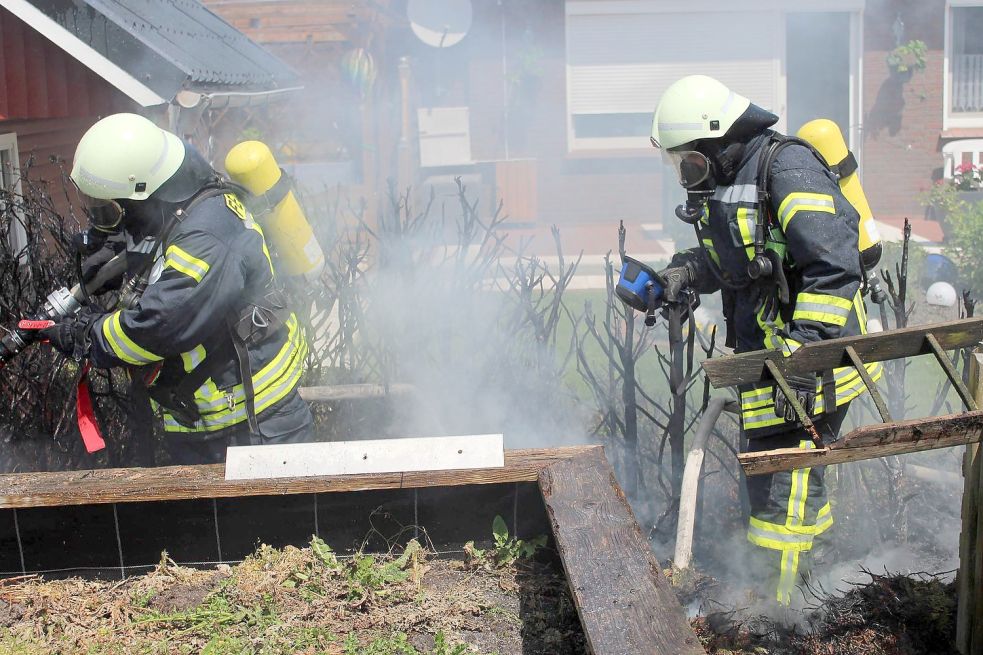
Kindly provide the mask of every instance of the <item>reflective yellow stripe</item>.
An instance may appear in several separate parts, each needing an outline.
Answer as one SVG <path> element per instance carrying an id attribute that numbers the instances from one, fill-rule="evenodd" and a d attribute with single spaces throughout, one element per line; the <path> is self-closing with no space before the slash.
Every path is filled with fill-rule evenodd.
<path id="1" fill-rule="evenodd" d="M 830 194 L 823 194 L 800 192 L 792 192 L 781 203 L 778 210 L 779 221 L 783 231 L 787 231 L 787 226 L 795 215 L 801 211 L 811 211 L 835 214 L 835 208 L 833 198 Z"/>
<path id="2" fill-rule="evenodd" d="M 716 251 L 711 239 L 702 239 L 703 245 L 713 261 L 715 263 L 719 266 L 720 262 L 719 256 Z"/>
<path id="3" fill-rule="evenodd" d="M 749 521 L 748 534 L 748 541 L 761 547 L 776 550 L 794 549 L 804 551 L 811 550 L 813 543 L 813 531 L 811 527 L 792 530 L 784 526 L 767 522 L 752 516 Z"/>
<path id="4" fill-rule="evenodd" d="M 245 221 L 247 228 L 255 231 L 260 235 L 263 252 L 267 259 L 270 269 L 271 275 L 275 276 L 274 267 L 272 261 L 271 255 L 265 240 L 265 235 L 260 225 L 249 215 Z"/>
<path id="5" fill-rule="evenodd" d="M 831 507 L 829 501 L 817 512 L 816 523 L 814 530 L 815 535 L 821 534 L 833 525 L 834 521 L 831 512 Z"/>
<path id="6" fill-rule="evenodd" d="M 190 351 L 181 354 L 184 370 L 185 372 L 189 372 L 195 369 L 204 359 L 207 354 L 203 345 L 199 345 Z"/>
<path id="7" fill-rule="evenodd" d="M 812 320 L 842 327 L 845 325 L 853 307 L 853 303 L 849 300 L 832 295 L 808 293 L 804 292 L 797 295 L 795 309 L 793 315 L 793 320 Z"/>
<path id="8" fill-rule="evenodd" d="M 797 306 L 793 314 L 793 320 L 809 320 L 837 326 L 841 327 L 846 325 L 847 317 L 827 312 L 804 308 Z"/>
<path id="9" fill-rule="evenodd" d="M 120 311 L 116 311 L 104 320 L 102 326 L 102 333 L 108 345 L 119 359 L 130 364 L 142 365 L 162 360 L 163 358 L 145 349 L 134 342 L 123 330 L 120 320 Z"/>
<path id="10" fill-rule="evenodd" d="M 304 371 L 308 349 L 304 333 L 294 315 L 287 320 L 288 334 L 286 342 L 274 358 L 254 376 L 256 412 L 260 413 L 285 397 L 298 383 Z M 212 431 L 246 421 L 245 394 L 240 384 L 227 391 L 216 388 L 210 379 L 196 394 L 196 403 L 203 418 L 195 428 L 184 427 L 166 413 L 164 417 L 165 430 L 169 432 L 187 432 Z M 234 407 L 229 408 L 227 395 L 231 391 Z"/>
<path id="11" fill-rule="evenodd" d="M 754 250 L 754 232 L 756 224 L 756 210 L 750 209 L 746 207 L 738 207 L 736 214 L 736 218 L 742 241 L 745 246 L 745 250 L 749 260 L 753 260 L 755 255 Z"/>
<path id="12" fill-rule="evenodd" d="M 854 297 L 854 302 L 853 302 L 859 322 L 861 334 L 867 334 L 867 315 L 864 301 L 860 291 L 858 290 Z"/>
<path id="13" fill-rule="evenodd" d="M 842 368 L 834 369 L 836 381 L 836 405 L 840 406 L 854 399 L 866 391 L 866 387 L 854 368 L 844 367 Z M 883 367 L 881 361 L 864 365 L 875 384 L 883 375 Z M 816 413 L 819 414 L 825 411 L 824 393 L 820 390 L 816 399 Z"/>
<path id="14" fill-rule="evenodd" d="M 803 302 L 830 305 L 843 310 L 849 311 L 854 304 L 849 299 L 827 294 L 817 294 L 805 292 L 800 292 L 797 296 L 797 302 Z"/>
<path id="15" fill-rule="evenodd" d="M 789 605 L 791 602 L 791 593 L 794 588 L 798 574 L 800 551 L 796 549 L 785 549 L 782 554 L 781 569 L 776 598 L 777 602 L 784 605 Z"/>
<path id="16" fill-rule="evenodd" d="M 793 469 L 792 474 L 792 486 L 788 504 L 786 525 L 790 527 L 802 527 L 805 523 L 805 515 L 806 501 L 808 494 L 808 481 L 811 468 L 807 467 L 800 469 Z M 811 440 L 802 440 L 799 444 L 799 449 L 810 450 L 816 447 Z"/>
<path id="17" fill-rule="evenodd" d="M 200 282 L 209 269 L 209 265 L 204 261 L 191 255 L 176 245 L 171 245 L 166 249 L 164 268 L 170 267 Z"/>

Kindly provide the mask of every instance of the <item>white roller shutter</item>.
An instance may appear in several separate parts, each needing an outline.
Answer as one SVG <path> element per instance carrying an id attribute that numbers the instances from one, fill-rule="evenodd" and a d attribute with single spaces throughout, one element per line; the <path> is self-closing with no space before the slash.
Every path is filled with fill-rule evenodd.
<path id="1" fill-rule="evenodd" d="M 668 85 L 683 76 L 697 73 L 713 76 L 756 103 L 779 114 L 784 114 L 784 83 L 782 77 L 782 62 L 784 55 L 784 18 L 781 12 L 773 10 L 735 11 L 604 13 L 603 3 L 568 2 L 566 28 L 568 79 L 568 115 L 625 114 L 651 113 Z M 577 139 L 571 130 L 571 145 L 575 147 L 641 147 L 648 144 L 637 139 Z M 587 13 L 577 12 L 578 4 L 600 8 Z"/>

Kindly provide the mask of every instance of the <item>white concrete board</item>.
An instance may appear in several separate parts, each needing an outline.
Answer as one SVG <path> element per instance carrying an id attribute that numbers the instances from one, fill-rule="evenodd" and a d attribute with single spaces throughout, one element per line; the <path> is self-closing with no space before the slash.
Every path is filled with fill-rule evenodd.
<path id="1" fill-rule="evenodd" d="M 503 434 L 404 438 L 376 440 L 307 443 L 228 447 L 225 474 L 225 480 L 265 479 L 274 478 L 467 469 L 504 467 L 504 449 Z"/>

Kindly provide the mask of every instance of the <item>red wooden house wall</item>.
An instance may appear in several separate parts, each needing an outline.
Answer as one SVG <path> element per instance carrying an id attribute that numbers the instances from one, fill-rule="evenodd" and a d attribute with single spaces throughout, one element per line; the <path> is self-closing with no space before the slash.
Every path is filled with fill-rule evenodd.
<path id="1" fill-rule="evenodd" d="M 77 142 L 85 131 L 102 116 L 119 111 L 134 110 L 135 105 L 114 87 L 7 10 L 0 7 L 0 134 L 16 133 L 22 173 L 34 179 L 56 180 L 60 176 L 61 166 L 70 167 Z"/>

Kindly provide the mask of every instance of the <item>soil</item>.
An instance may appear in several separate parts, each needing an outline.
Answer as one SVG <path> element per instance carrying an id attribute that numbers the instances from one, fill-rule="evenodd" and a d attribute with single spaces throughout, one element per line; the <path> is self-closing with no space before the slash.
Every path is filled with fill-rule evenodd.
<path id="1" fill-rule="evenodd" d="M 351 655 L 585 655 L 587 651 L 576 613 L 560 571 L 548 556 L 498 566 L 493 557 L 435 557 L 412 542 L 402 554 L 340 558 L 321 543 L 304 549 L 263 547 L 241 564 L 204 570 L 181 567 L 165 559 L 153 572 L 116 582 L 79 579 L 45 581 L 39 577 L 0 582 L 0 652 L 21 655 L 57 653 L 161 653 Z"/>

